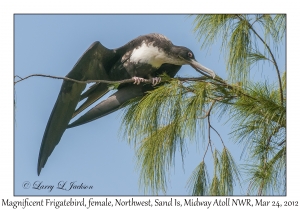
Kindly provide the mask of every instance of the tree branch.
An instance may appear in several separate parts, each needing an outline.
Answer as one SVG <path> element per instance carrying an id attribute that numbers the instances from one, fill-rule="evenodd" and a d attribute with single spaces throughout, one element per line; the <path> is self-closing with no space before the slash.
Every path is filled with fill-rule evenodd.
<path id="1" fill-rule="evenodd" d="M 18 83 L 31 77 L 46 77 L 56 79 L 61 79 L 78 83 L 86 84 L 91 83 L 99 83 L 116 84 L 131 83 L 135 81 L 134 79 L 128 79 L 117 81 L 99 80 L 88 80 L 84 81 L 76 80 L 71 78 L 65 77 L 55 76 L 40 74 L 33 74 L 23 78 L 17 75 L 13 76 L 16 78 L 19 78 L 19 80 L 15 81 L 14 84 Z M 181 81 L 195 81 L 204 80 L 208 78 L 205 76 L 201 76 L 201 77 L 183 78 L 178 77 L 177 79 Z M 146 80 L 142 83 L 152 83 L 152 80 L 150 79 L 144 79 Z"/>
<path id="2" fill-rule="evenodd" d="M 284 99 L 283 98 L 283 92 L 281 78 L 279 69 L 275 58 L 269 46 L 256 31 L 248 21 L 248 25 L 249 27 L 254 33 L 261 41 L 265 46 L 269 52 L 275 66 L 275 67 L 277 74 L 279 83 L 280 95 L 281 100 L 281 104 L 283 104 Z M 245 20 L 239 15 L 235 15 L 242 21 Z"/>
<path id="3" fill-rule="evenodd" d="M 22 78 L 17 75 L 16 74 L 15 79 L 16 77 L 20 78 L 19 80 L 14 82 L 14 84 L 15 84 L 24 80 L 28 79 L 28 78 L 37 76 L 42 77 L 46 77 L 56 79 L 61 79 L 78 83 L 86 84 L 91 83 L 105 83 L 109 84 L 126 83 L 130 83 L 134 82 L 134 79 L 128 79 L 117 81 L 99 80 L 91 80 L 81 81 L 73 79 L 66 77 L 55 76 L 40 74 L 34 74 L 27 76 L 23 78 Z M 146 79 L 145 79 L 144 83 L 152 83 L 152 80 Z"/>
<path id="4" fill-rule="evenodd" d="M 19 80 L 15 81 L 14 84 L 25 80 L 32 77 L 46 77 L 56 79 L 60 79 L 74 82 L 83 84 L 94 83 L 100 83 L 113 84 L 117 84 L 132 83 L 136 81 L 133 79 L 127 79 L 118 81 L 100 80 L 88 80 L 84 81 L 76 80 L 71 78 L 65 77 L 56 76 L 40 74 L 33 74 L 23 78 L 17 75 L 14 76 L 14 78 L 19 78 Z M 198 81 L 210 83 L 217 86 L 220 85 L 228 88 L 232 90 L 236 89 L 234 86 L 227 83 L 225 81 L 218 77 L 217 77 L 212 80 L 217 82 L 217 83 L 210 81 L 206 81 L 207 79 L 211 80 L 211 78 L 204 76 L 200 76 L 202 77 L 187 77 L 189 78 L 175 77 L 180 81 L 186 82 L 189 81 Z M 256 100 L 256 99 L 250 96 L 239 90 L 238 92 L 245 96 L 250 98 L 254 100 Z M 150 84 L 152 83 L 152 79 L 145 79 L 143 83 Z M 218 100 L 216 99 L 215 99 L 213 100 Z"/>
<path id="5" fill-rule="evenodd" d="M 211 126 L 210 121 L 210 114 L 214 105 L 216 101 L 214 100 L 211 105 L 209 109 L 206 114 L 202 119 L 207 117 L 209 126 L 208 127 L 208 142 L 206 150 L 203 157 L 203 161 L 204 161 L 206 154 L 208 150 L 209 145 L 210 146 L 212 154 L 213 154 L 211 142 L 212 142 L 211 139 L 211 134 L 210 130 Z"/>
<path id="6" fill-rule="evenodd" d="M 212 126 L 210 125 L 211 128 L 216 132 L 220 139 L 223 145 L 223 147 L 225 147 L 226 149 L 226 147 L 222 138 L 218 131 Z"/>
<path id="7" fill-rule="evenodd" d="M 210 116 L 211 111 L 216 101 L 217 100 L 214 100 L 211 105 L 209 109 L 204 116 L 199 117 L 199 119 L 204 119 L 209 116 Z"/>

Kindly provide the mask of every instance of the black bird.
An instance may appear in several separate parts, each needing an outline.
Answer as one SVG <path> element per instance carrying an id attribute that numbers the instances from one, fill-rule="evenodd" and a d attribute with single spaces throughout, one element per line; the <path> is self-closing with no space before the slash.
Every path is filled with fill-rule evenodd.
<path id="1" fill-rule="evenodd" d="M 108 85 L 103 83 L 99 83 L 92 86 L 84 93 L 80 95 L 87 85 L 64 80 L 46 127 L 40 149 L 37 170 L 38 175 L 57 144 L 58 144 L 65 130 L 94 120 L 104 116 L 117 110 L 126 102 L 131 99 L 142 95 L 147 91 L 153 89 L 153 86 L 140 84 L 145 78 L 152 80 L 153 85 L 159 84 L 160 80 L 159 75 L 165 72 L 171 77 L 174 77 L 182 65 L 189 64 L 197 71 L 207 76 L 214 78 L 216 73 L 197 62 L 192 51 L 185 47 L 173 45 L 171 41 L 163 35 L 156 33 L 140 36 L 121 47 L 116 49 L 108 49 L 99 42 L 94 42 L 81 57 L 66 77 L 81 81 L 88 80 L 108 80 L 113 81 L 133 78 L 136 84 L 122 84 L 118 87 L 118 91 L 107 99 L 100 103 L 77 120 L 69 125 L 70 120 L 97 100 L 109 91 Z M 84 99 L 87 100 L 76 110 L 78 102 Z"/>

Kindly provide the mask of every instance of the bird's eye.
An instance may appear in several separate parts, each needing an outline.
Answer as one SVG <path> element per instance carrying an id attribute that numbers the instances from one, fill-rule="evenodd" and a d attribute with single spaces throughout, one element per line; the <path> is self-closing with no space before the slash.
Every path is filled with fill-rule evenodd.
<path id="1" fill-rule="evenodd" d="M 192 58 L 193 56 L 194 55 L 190 52 L 188 52 L 188 57 Z"/>

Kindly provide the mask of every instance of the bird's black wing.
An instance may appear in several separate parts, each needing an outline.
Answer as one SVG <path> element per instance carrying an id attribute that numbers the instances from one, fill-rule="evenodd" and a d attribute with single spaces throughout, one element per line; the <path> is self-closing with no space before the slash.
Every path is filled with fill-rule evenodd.
<path id="1" fill-rule="evenodd" d="M 85 88 L 86 84 L 77 83 L 65 80 L 63 83 L 57 99 L 47 124 L 44 134 L 40 149 L 38 161 L 37 171 L 39 175 L 46 162 L 48 158 L 51 154 L 55 147 L 59 142 L 70 121 L 81 96 L 80 95 Z M 106 63 L 112 59 L 114 59 L 114 52 L 106 48 L 98 42 L 94 42 L 82 56 L 78 61 L 70 72 L 65 76 L 77 80 L 93 80 L 97 79 L 108 80 L 109 76 L 106 71 L 105 68 Z M 98 89 L 99 95 L 106 91 L 107 87 L 105 86 L 101 86 L 101 90 Z M 94 95 L 98 95 L 95 92 Z"/>
<path id="2" fill-rule="evenodd" d="M 78 108 L 76 110 L 73 114 L 72 117 L 73 118 L 88 107 L 95 102 L 104 95 L 108 92 L 109 92 L 108 85 L 104 83 L 99 83 L 101 84 L 96 84 L 93 86 L 88 90 L 81 95 L 80 100 L 80 101 L 86 98 L 87 98 L 85 102 Z"/>
<path id="3" fill-rule="evenodd" d="M 97 105 L 82 116 L 68 126 L 70 128 L 78 126 L 92 121 L 107 115 L 121 108 L 130 100 L 134 98 L 142 96 L 148 91 L 153 90 L 153 86 L 148 84 L 146 85 L 142 84 L 136 85 L 131 84 L 120 88 L 117 92 L 113 94 L 108 98 Z M 163 73 L 167 73 L 170 77 L 174 77 L 181 67 L 176 65 L 168 64 L 164 64 L 156 71 L 154 76 L 158 76 Z M 163 84 L 158 84 L 161 85 Z"/>
<path id="4" fill-rule="evenodd" d="M 143 95 L 143 89 L 142 85 L 129 85 L 122 88 L 121 88 L 115 93 L 105 100 L 101 102 L 82 116 L 68 126 L 68 128 L 70 128 L 78 126 L 84 124 L 102 117 L 111 113 L 117 110 L 125 103 L 131 99 L 138 97 Z"/>

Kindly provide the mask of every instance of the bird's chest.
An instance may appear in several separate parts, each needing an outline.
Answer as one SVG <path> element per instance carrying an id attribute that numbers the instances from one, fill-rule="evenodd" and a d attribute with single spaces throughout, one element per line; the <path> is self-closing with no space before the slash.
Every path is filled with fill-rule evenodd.
<path id="1" fill-rule="evenodd" d="M 111 71 L 112 77 L 117 78 L 121 74 L 124 78 L 124 74 L 129 75 L 125 78 L 135 76 L 147 78 L 150 76 L 154 76 L 155 72 L 160 68 L 162 64 L 167 62 L 169 58 L 164 51 L 155 46 L 143 43 L 140 46 L 126 52 L 114 66 Z"/>
<path id="2" fill-rule="evenodd" d="M 129 58 L 128 60 L 126 54 L 124 57 L 126 60 L 127 58 L 127 62 L 134 64 L 146 64 L 150 65 L 154 68 L 158 69 L 162 64 L 168 61 L 168 55 L 161 49 L 157 46 L 153 46 L 153 44 L 150 44 L 142 43 L 142 45 L 138 47 L 133 49 L 128 58 Z"/>

